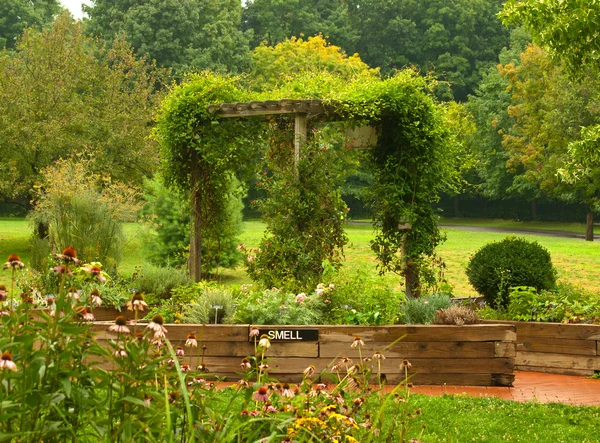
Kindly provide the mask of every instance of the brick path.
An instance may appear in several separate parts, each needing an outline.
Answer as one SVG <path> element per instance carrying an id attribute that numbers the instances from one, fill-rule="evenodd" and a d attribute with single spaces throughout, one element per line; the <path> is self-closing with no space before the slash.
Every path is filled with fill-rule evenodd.
<path id="1" fill-rule="evenodd" d="M 416 386 L 411 389 L 412 392 L 430 395 L 455 394 L 465 394 L 473 396 L 488 396 L 497 397 L 508 400 L 521 401 L 537 401 L 543 403 L 555 402 L 569 404 L 600 406 L 600 380 L 590 379 L 584 377 L 550 374 L 535 372 L 517 372 L 513 388 L 497 387 L 445 386 Z"/>

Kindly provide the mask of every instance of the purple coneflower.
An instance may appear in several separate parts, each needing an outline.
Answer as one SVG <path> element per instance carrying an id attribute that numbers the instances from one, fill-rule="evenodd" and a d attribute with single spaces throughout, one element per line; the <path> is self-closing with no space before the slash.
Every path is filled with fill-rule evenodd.
<path id="1" fill-rule="evenodd" d="M 262 334 L 258 343 L 258 347 L 260 347 L 266 349 L 270 348 L 271 344 L 268 335 L 264 334 L 263 335 Z"/>
<path id="2" fill-rule="evenodd" d="M 269 398 L 268 391 L 265 387 L 261 387 L 255 392 L 253 397 L 256 401 L 263 402 L 267 402 Z"/>
<path id="3" fill-rule="evenodd" d="M 361 338 L 362 337 L 356 336 L 354 339 L 353 343 L 351 345 L 352 348 L 355 348 L 361 346 L 361 347 L 365 345 Z"/>
<path id="4" fill-rule="evenodd" d="M 304 293 L 298 293 L 300 294 L 296 295 L 295 302 L 299 304 L 303 303 L 306 299 L 306 294 Z"/>
<path id="5" fill-rule="evenodd" d="M 130 333 L 130 329 L 126 326 L 127 322 L 124 316 L 118 316 L 115 320 L 115 324 L 109 327 L 109 331 L 111 331 L 119 333 L 124 334 Z"/>
<path id="6" fill-rule="evenodd" d="M 6 301 L 8 297 L 7 289 L 5 285 L 0 285 L 0 302 Z"/>
<path id="7" fill-rule="evenodd" d="M 127 303 L 127 306 L 128 310 L 137 311 L 144 311 L 148 306 L 144 299 L 144 295 L 138 292 L 133 295 L 131 300 Z"/>
<path id="8" fill-rule="evenodd" d="M 22 263 L 20 258 L 18 255 L 14 254 L 10 254 L 7 261 L 4 265 L 4 269 L 6 269 L 11 268 L 15 270 L 17 269 L 21 269 L 25 267 L 24 263 Z"/>
<path id="9" fill-rule="evenodd" d="M 79 301 L 80 299 L 80 295 L 78 290 L 74 287 L 70 287 L 67 292 L 66 297 L 71 298 L 74 300 Z"/>
<path id="10" fill-rule="evenodd" d="M 145 328 L 149 329 L 154 332 L 154 338 L 157 339 L 164 338 L 167 331 L 167 329 L 163 326 L 164 322 L 164 318 L 159 314 L 153 316 L 151 320 Z"/>
<path id="11" fill-rule="evenodd" d="M 100 298 L 100 293 L 98 289 L 93 289 L 90 294 L 91 299 L 90 297 L 91 304 L 97 307 L 101 306 L 103 302 L 101 296 Z"/>
<path id="12" fill-rule="evenodd" d="M 303 373 L 305 377 L 309 377 L 313 375 L 315 371 L 315 366 L 313 365 L 309 365 L 303 372 Z"/>
<path id="13" fill-rule="evenodd" d="M 185 344 L 186 347 L 198 347 L 198 344 L 196 335 L 193 333 L 189 333 L 191 334 L 188 334 Z"/>
<path id="14" fill-rule="evenodd" d="M 403 359 L 399 366 L 401 370 L 404 369 L 410 369 L 412 368 L 412 364 L 407 359 Z"/>
<path id="15" fill-rule="evenodd" d="M 276 407 L 269 403 L 266 403 L 263 409 L 265 412 L 270 413 L 274 413 L 278 411 L 278 410 Z"/>
<path id="16" fill-rule="evenodd" d="M 259 329 L 255 326 L 251 326 L 250 329 L 249 336 L 250 338 L 259 336 L 260 334 L 260 333 Z"/>
<path id="17" fill-rule="evenodd" d="M 182 346 L 177 346 L 176 351 L 176 356 L 182 357 L 185 356 L 185 352 Z"/>
<path id="18" fill-rule="evenodd" d="M 116 357 L 120 357 L 122 358 L 127 357 L 127 353 L 123 348 L 119 347 L 119 348 L 115 350 L 114 355 Z"/>
<path id="19" fill-rule="evenodd" d="M 208 373 L 209 371 L 205 364 L 204 363 L 200 363 L 197 368 L 198 371 L 204 373 Z"/>
<path id="20" fill-rule="evenodd" d="M 281 390 L 281 396 L 285 398 L 293 398 L 295 395 L 294 391 L 291 388 L 289 384 L 285 383 L 284 383 Z"/>
<path id="21" fill-rule="evenodd" d="M 71 246 L 69 246 L 62 251 L 62 254 L 55 254 L 56 258 L 65 262 L 72 262 L 75 264 L 79 264 L 81 260 L 77 259 L 77 254 L 75 249 Z"/>
<path id="22" fill-rule="evenodd" d="M 96 319 L 95 318 L 92 312 L 87 310 L 86 308 L 81 308 L 83 309 L 78 309 L 77 311 L 84 321 L 93 321 Z"/>
<path id="23" fill-rule="evenodd" d="M 190 365 L 186 363 L 185 363 L 180 366 L 182 372 L 185 373 L 189 372 L 191 369 Z"/>
<path id="24" fill-rule="evenodd" d="M 12 371 L 15 372 L 17 371 L 17 367 L 15 363 L 13 362 L 11 353 L 6 352 L 1 355 L 0 360 L 0 369 L 7 369 Z"/>
<path id="25" fill-rule="evenodd" d="M 251 364 L 248 358 L 243 358 L 241 363 L 240 364 L 241 369 L 245 371 L 251 369 Z"/>
<path id="26" fill-rule="evenodd" d="M 59 265 L 51 269 L 53 272 L 59 275 L 64 274 L 71 276 L 73 275 L 71 271 L 67 266 L 63 265 Z"/>
<path id="27" fill-rule="evenodd" d="M 385 360 L 385 356 L 384 355 L 381 351 L 377 350 L 374 354 L 372 358 L 375 360 Z"/>

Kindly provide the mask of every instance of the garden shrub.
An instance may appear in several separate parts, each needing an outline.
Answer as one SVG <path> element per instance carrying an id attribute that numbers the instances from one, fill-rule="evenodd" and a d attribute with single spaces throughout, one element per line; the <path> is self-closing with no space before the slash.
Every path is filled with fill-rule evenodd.
<path id="1" fill-rule="evenodd" d="M 144 266 L 146 267 L 138 267 L 130 279 L 129 284 L 133 292 L 141 292 L 146 294 L 148 303 L 152 304 L 171 297 L 173 289 L 190 284 L 191 280 L 187 272 L 181 269 L 169 267 Z"/>
<path id="2" fill-rule="evenodd" d="M 448 308 L 451 304 L 451 296 L 444 294 L 434 294 L 415 299 L 408 299 L 402 306 L 400 312 L 400 321 L 404 324 L 430 324 L 435 320 L 438 310 Z"/>
<path id="3" fill-rule="evenodd" d="M 600 300 L 597 295 L 572 285 L 566 284 L 559 284 L 553 291 L 546 290 L 539 292 L 535 288 L 519 286 L 512 289 L 509 295 L 510 300 L 507 311 L 508 319 L 522 321 L 556 322 L 567 323 L 600 323 Z"/>
<path id="4" fill-rule="evenodd" d="M 434 324 L 447 325 L 457 325 L 474 324 L 478 323 L 479 319 L 474 309 L 469 306 L 453 304 L 447 308 L 440 309 L 436 312 L 436 316 L 433 322 Z"/>
<path id="5" fill-rule="evenodd" d="M 189 195 L 185 195 L 181 192 L 170 190 L 163 185 L 159 177 L 145 182 L 144 196 L 146 204 L 142 212 L 145 219 L 149 222 L 152 229 L 145 233 L 143 251 L 146 258 L 152 263 L 158 266 L 181 266 L 186 264 L 188 259 L 190 242 L 190 212 Z M 240 261 L 241 255 L 237 248 L 238 243 L 237 236 L 241 233 L 242 225 L 242 209 L 240 183 L 233 177 L 228 185 L 229 189 L 223 199 L 224 210 L 212 215 L 218 220 L 211 220 L 210 224 L 203 226 L 202 233 L 203 240 L 202 257 L 203 274 L 207 276 L 218 272 L 218 268 L 234 268 Z"/>
<path id="6" fill-rule="evenodd" d="M 509 301 L 508 295 L 511 287 L 520 286 L 530 286 L 539 291 L 543 289 L 552 289 L 556 283 L 556 272 L 552 264 L 549 252 L 536 242 L 531 242 L 522 238 L 508 237 L 502 241 L 488 244 L 479 249 L 470 260 L 466 272 L 470 283 L 485 299 L 488 304 L 494 308 L 507 306 Z"/>

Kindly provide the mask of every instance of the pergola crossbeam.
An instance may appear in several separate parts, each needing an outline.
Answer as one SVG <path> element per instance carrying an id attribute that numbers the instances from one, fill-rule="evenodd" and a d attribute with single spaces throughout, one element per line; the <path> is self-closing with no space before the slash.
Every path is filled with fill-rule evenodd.
<path id="1" fill-rule="evenodd" d="M 335 108 L 332 104 L 326 104 L 320 99 L 303 100 L 281 99 L 283 100 L 254 101 L 245 103 L 225 103 L 218 105 L 212 105 L 208 107 L 208 112 L 214 113 L 223 118 L 261 116 L 269 115 L 292 114 L 304 114 L 310 117 L 321 115 L 326 115 L 330 120 L 337 119 Z"/>

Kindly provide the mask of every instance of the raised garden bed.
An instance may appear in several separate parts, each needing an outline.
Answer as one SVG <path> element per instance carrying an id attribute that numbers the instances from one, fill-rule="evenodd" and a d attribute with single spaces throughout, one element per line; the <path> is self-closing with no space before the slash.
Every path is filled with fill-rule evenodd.
<path id="1" fill-rule="evenodd" d="M 590 376 L 600 371 L 600 325 L 580 324 L 570 324 L 531 322 L 505 321 L 499 322 L 489 321 L 485 323 L 501 323 L 515 326 L 517 335 L 517 352 L 515 364 L 517 370 L 543 372 L 570 375 Z"/>
<path id="2" fill-rule="evenodd" d="M 360 357 L 358 349 L 350 346 L 358 335 L 366 344 L 359 350 L 363 357 L 371 357 L 377 351 L 381 351 L 387 358 L 381 362 L 381 372 L 386 375 L 388 383 L 396 383 L 404 379 L 404 370 L 399 367 L 405 358 L 411 362 L 411 383 L 423 385 L 437 385 L 512 386 L 516 351 L 516 333 L 513 325 L 481 324 L 464 326 L 296 326 L 259 326 L 263 332 L 269 329 L 291 332 L 284 336 L 284 340 L 272 340 L 272 345 L 266 354 L 270 368 L 270 375 L 281 381 L 297 382 L 301 380 L 303 372 L 309 365 L 314 365 L 317 373 L 330 372 L 329 367 L 343 357 L 350 357 L 356 364 Z M 241 358 L 254 354 L 254 344 L 249 338 L 250 325 L 193 325 L 172 324 L 165 325 L 168 331 L 167 336 L 174 346 L 183 345 L 189 333 L 195 333 L 202 344 L 193 355 L 188 351 L 185 358 L 190 360 L 192 365 L 200 362 L 201 346 L 205 344 L 204 362 L 212 374 L 234 381 L 239 379 Z M 96 322 L 93 327 L 100 341 L 115 338 L 115 334 L 107 330 L 113 322 Z M 299 335 L 312 335 L 305 331 L 318 334 L 317 341 L 298 339 Z M 405 337 L 390 346 L 396 340 Z M 328 381 L 324 374 L 323 381 Z"/>

